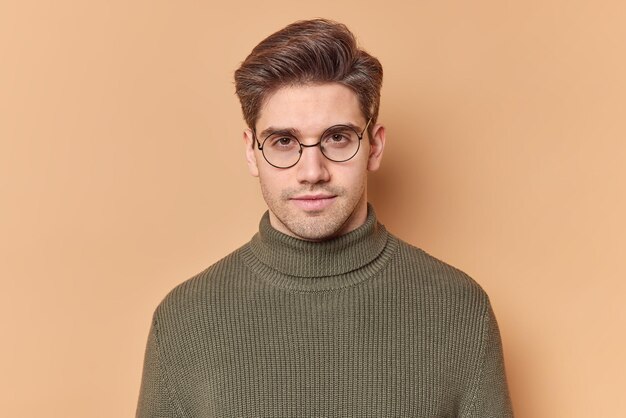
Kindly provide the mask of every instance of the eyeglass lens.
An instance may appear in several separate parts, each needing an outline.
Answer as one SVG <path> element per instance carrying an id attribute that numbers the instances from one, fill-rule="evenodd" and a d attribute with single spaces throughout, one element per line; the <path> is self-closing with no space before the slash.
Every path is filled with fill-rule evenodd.
<path id="1" fill-rule="evenodd" d="M 319 142 L 313 145 L 302 145 L 297 138 L 291 135 L 281 133 L 271 134 L 265 138 L 261 148 L 265 158 L 271 165 L 281 168 L 287 168 L 293 166 L 299 161 L 303 148 L 319 146 L 323 155 L 331 161 L 340 162 L 346 161 L 354 157 L 358 151 L 360 143 L 360 136 L 352 127 L 343 125 L 337 125 L 326 130 L 322 135 Z"/>

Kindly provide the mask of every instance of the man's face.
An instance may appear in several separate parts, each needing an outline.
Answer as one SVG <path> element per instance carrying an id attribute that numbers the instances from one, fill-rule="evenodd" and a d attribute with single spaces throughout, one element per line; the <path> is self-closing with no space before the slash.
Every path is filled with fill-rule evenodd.
<path id="1" fill-rule="evenodd" d="M 358 152 L 350 161 L 336 162 L 328 160 L 321 152 L 319 147 L 304 148 L 299 162 L 291 168 L 283 169 L 274 167 L 265 160 L 254 141 L 252 132 L 247 129 L 244 134 L 248 164 L 251 174 L 259 177 L 263 197 L 268 205 L 271 225 L 283 233 L 307 240 L 322 240 L 345 234 L 363 224 L 367 214 L 367 171 L 378 170 L 384 146 L 384 127 L 377 125 L 372 128 L 372 138 L 365 132 Z M 256 126 L 259 141 L 263 141 L 268 131 L 292 130 L 303 145 L 316 144 L 325 130 L 333 125 L 354 125 L 360 133 L 367 123 L 360 109 L 358 98 L 352 90 L 339 84 L 329 83 L 281 88 L 267 98 L 262 106 Z"/>

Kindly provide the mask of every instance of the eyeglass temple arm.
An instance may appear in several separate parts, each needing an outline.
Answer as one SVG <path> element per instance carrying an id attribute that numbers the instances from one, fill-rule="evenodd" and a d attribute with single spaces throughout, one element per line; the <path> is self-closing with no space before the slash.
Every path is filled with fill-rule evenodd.
<path id="1" fill-rule="evenodd" d="M 359 140 L 361 140 L 364 134 L 367 130 L 372 120 L 372 117 L 370 117 L 365 127 L 359 136 Z"/>
<path id="2" fill-rule="evenodd" d="M 256 143 L 259 150 L 262 151 L 263 148 L 258 138 L 254 129 L 251 129 L 252 135 L 253 133 L 253 138 Z"/>

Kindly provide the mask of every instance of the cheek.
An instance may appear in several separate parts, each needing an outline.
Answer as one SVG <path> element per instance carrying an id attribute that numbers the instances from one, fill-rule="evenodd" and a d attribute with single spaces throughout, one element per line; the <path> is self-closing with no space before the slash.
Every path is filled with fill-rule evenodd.
<path id="1" fill-rule="evenodd" d="M 332 182 L 340 184 L 345 188 L 351 191 L 357 191 L 361 189 L 365 183 L 367 175 L 366 168 L 366 162 L 356 161 L 354 165 L 342 167 L 334 172 Z"/>
<path id="2" fill-rule="evenodd" d="M 340 166 L 340 168 L 342 171 L 342 175 L 347 178 L 358 179 L 367 176 L 367 168 L 368 160 L 366 155 L 359 154 L 358 160 L 356 157 L 352 160 Z"/>
<path id="3" fill-rule="evenodd" d="M 266 166 L 264 169 L 259 170 L 259 181 L 261 186 L 262 192 L 264 196 L 279 196 L 283 189 L 287 188 L 288 183 L 288 179 L 283 178 L 285 173 L 277 172 L 273 170 L 269 170 Z"/>

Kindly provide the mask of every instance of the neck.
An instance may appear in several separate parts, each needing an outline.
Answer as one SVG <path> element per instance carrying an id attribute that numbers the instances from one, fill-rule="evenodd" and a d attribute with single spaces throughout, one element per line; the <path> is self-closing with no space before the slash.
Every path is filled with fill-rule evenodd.
<path id="1" fill-rule="evenodd" d="M 367 206 L 366 219 L 362 225 L 346 234 L 319 242 L 307 241 L 282 233 L 271 226 L 268 212 L 262 218 L 259 231 L 247 246 L 245 259 L 250 268 L 256 273 L 259 278 L 278 286 L 301 291 L 316 291 L 340 288 L 368 279 L 386 263 L 396 247 L 395 239 L 389 235 L 384 226 L 378 223 L 374 212 L 371 206 Z"/>

